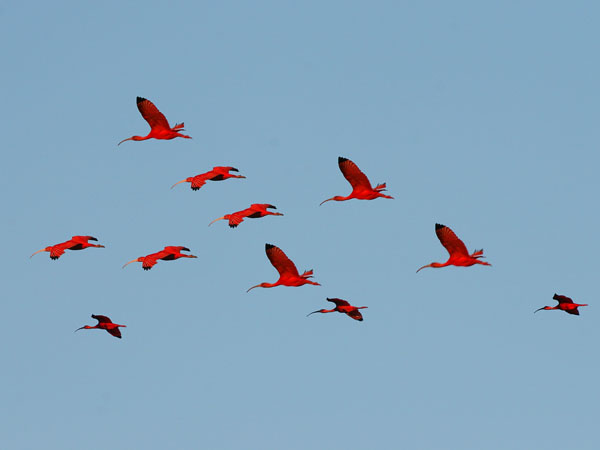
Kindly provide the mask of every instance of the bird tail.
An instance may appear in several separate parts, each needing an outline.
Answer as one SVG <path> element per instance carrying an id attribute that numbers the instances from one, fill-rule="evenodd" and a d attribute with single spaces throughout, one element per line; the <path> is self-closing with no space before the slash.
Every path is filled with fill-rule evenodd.
<path id="1" fill-rule="evenodd" d="M 481 250 L 475 250 L 472 254 L 471 256 L 475 258 L 485 258 L 485 256 L 483 256 L 483 249 L 479 249 Z"/>
<path id="2" fill-rule="evenodd" d="M 378 192 L 385 191 L 386 191 L 386 183 L 382 183 L 380 184 L 379 184 L 373 189 Z"/>

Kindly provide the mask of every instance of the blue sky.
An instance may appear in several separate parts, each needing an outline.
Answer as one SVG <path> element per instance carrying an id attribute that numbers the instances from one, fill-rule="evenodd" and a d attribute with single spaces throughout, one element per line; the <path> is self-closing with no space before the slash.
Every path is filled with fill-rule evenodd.
<path id="1" fill-rule="evenodd" d="M 257 2 L 85 3 L 59 2 L 6 3 L 0 10 L 3 63 L 4 233 L 3 284 L 1 448 L 14 449 L 134 448 L 287 449 L 436 449 L 597 449 L 599 319 L 595 304 L 599 216 L 597 208 L 599 46 L 596 3 L 522 2 Z M 483 248 L 492 267 L 415 269 L 448 256 L 433 232 L 436 221 L 450 226 L 471 250 Z M 151 99 L 172 123 L 184 121 L 193 140 L 117 142 L 149 130 L 136 109 L 136 95 Z M 336 166 L 338 155 L 353 160 L 374 183 L 386 182 L 393 200 L 318 203 L 351 190 Z M 312 268 L 320 286 L 246 290 L 257 283 L 278 279 L 264 252 L 265 242 L 280 246 L 301 270 Z M 208 222 L 253 203 L 271 203 L 286 216 L 245 221 L 236 230 Z M 235 165 L 248 179 L 209 183 L 199 191 L 171 184 L 217 165 Z M 162 262 L 146 273 L 136 264 L 120 269 L 129 260 L 161 249 L 166 245 L 186 245 L 199 259 Z M 67 253 L 56 262 L 32 252 L 80 234 L 96 236 L 106 248 Z M 366 308 L 362 324 L 339 314 L 304 316 L 327 305 L 325 297 L 339 297 Z M 532 311 L 552 302 L 555 291 L 589 305 L 578 318 L 559 311 Z M 126 326 L 120 341 L 99 330 L 72 331 L 93 321 L 89 314 L 103 314 Z"/>

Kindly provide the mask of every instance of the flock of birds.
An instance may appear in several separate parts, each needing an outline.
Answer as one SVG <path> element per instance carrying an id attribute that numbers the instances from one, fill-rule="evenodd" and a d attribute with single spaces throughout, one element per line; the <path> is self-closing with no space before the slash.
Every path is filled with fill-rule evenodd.
<path id="1" fill-rule="evenodd" d="M 438 268 L 451 265 L 458 266 L 471 266 L 477 264 L 491 266 L 488 262 L 482 261 L 484 250 L 476 250 L 471 254 L 465 245 L 449 227 L 435 223 L 435 232 L 440 242 L 450 254 L 448 260 L 443 263 L 435 262 L 422 266 L 417 272 L 425 268 Z M 337 196 L 324 200 L 321 205 L 329 201 L 343 201 L 352 199 L 371 200 L 378 198 L 394 199 L 383 192 L 387 190 L 384 182 L 373 187 L 367 177 L 353 161 L 339 156 L 338 163 L 341 172 L 352 187 L 352 192 L 346 196 Z M 247 292 L 257 287 L 268 288 L 279 286 L 301 286 L 307 284 L 321 286 L 316 282 L 309 279 L 313 277 L 312 269 L 300 274 L 295 265 L 279 247 L 266 243 L 265 248 L 267 257 L 279 274 L 279 279 L 273 283 L 264 282 L 249 288 Z M 171 127 L 166 118 L 151 101 L 137 96 L 137 108 L 151 128 L 150 133 L 145 136 L 133 136 L 122 141 L 118 145 L 130 140 L 139 141 L 150 139 L 170 140 L 177 137 L 191 139 L 191 137 L 181 133 L 184 129 L 184 122 Z M 167 246 L 160 251 L 136 258 L 124 264 L 123 268 L 134 262 L 142 262 L 142 270 L 150 270 L 160 260 L 168 261 L 183 258 L 197 258 L 197 256 L 185 253 L 191 251 L 185 246 Z M 227 220 L 231 228 L 237 227 L 247 218 L 261 218 L 269 215 L 282 217 L 283 213 L 268 211 L 277 207 L 270 204 L 252 204 L 248 208 L 222 216 L 212 221 L 209 226 L 220 220 Z M 51 260 L 57 260 L 68 250 L 80 250 L 92 247 L 104 249 L 103 245 L 91 243 L 98 240 L 91 236 L 74 236 L 67 241 L 44 248 L 33 253 L 31 257 L 40 252 L 49 252 Z M 233 167 L 218 166 L 205 173 L 184 179 L 174 184 L 171 189 L 180 183 L 189 182 L 192 190 L 198 190 L 208 181 L 221 181 L 232 178 L 245 178 L 245 176 L 231 173 L 240 171 Z M 360 311 L 368 306 L 353 306 L 348 301 L 337 298 L 326 298 L 336 306 L 332 309 L 320 309 L 307 314 L 337 312 L 345 314 L 357 321 L 362 321 L 363 317 Z M 127 326 L 113 323 L 108 316 L 91 314 L 92 318 L 99 322 L 93 326 L 86 325 L 77 329 L 102 329 L 118 338 L 122 337 L 119 328 Z M 578 307 L 589 305 L 574 303 L 571 298 L 562 295 L 554 294 L 553 299 L 559 302 L 556 306 L 545 306 L 536 310 L 561 310 L 574 315 L 579 315 Z"/>

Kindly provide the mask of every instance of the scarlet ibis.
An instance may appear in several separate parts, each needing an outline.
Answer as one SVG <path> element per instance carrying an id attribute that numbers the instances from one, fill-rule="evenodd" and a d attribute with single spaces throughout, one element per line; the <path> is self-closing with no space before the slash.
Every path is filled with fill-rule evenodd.
<path id="1" fill-rule="evenodd" d="M 199 190 L 205 184 L 207 180 L 214 181 L 220 181 L 225 180 L 229 178 L 246 178 L 245 176 L 241 175 L 230 174 L 229 172 L 232 171 L 238 172 L 237 168 L 226 166 L 215 166 L 211 171 L 191 177 L 189 177 L 174 184 L 171 189 L 180 183 L 189 182 L 191 183 L 191 190 Z"/>
<path id="2" fill-rule="evenodd" d="M 571 298 L 567 297 L 568 296 L 559 295 L 555 293 L 553 299 L 558 301 L 558 305 L 554 306 L 555 307 L 547 306 L 537 309 L 534 313 L 540 310 L 556 310 L 554 309 L 562 310 L 570 314 L 579 315 L 578 307 L 583 306 L 588 306 L 588 304 L 577 304 L 573 302 Z"/>
<path id="3" fill-rule="evenodd" d="M 424 268 L 428 267 L 437 268 L 451 265 L 460 266 L 471 266 L 475 264 L 478 264 L 491 266 L 491 264 L 484 261 L 480 261 L 480 258 L 484 258 L 483 254 L 483 250 L 477 250 L 470 255 L 465 245 L 450 228 L 444 225 L 435 223 L 435 231 L 437 236 L 441 243 L 446 249 L 450 255 L 448 261 L 444 263 L 433 262 L 418 269 L 417 272 Z"/>
<path id="4" fill-rule="evenodd" d="M 161 251 L 144 256 L 140 257 L 128 262 L 121 267 L 125 268 L 128 264 L 135 262 L 142 262 L 142 266 L 143 270 L 150 270 L 159 260 L 175 260 L 181 258 L 197 258 L 197 256 L 180 253 L 183 251 L 190 251 L 189 248 L 181 246 L 166 246 Z"/>
<path id="5" fill-rule="evenodd" d="M 138 109 L 143 117 L 148 123 L 151 128 L 150 133 L 146 136 L 135 136 L 122 140 L 118 145 L 128 140 L 139 141 L 153 138 L 157 139 L 169 140 L 177 137 L 189 139 L 192 137 L 179 133 L 184 130 L 184 123 L 177 124 L 173 127 L 170 126 L 166 118 L 151 101 L 138 96 L 136 100 Z"/>
<path id="6" fill-rule="evenodd" d="M 267 256 L 271 263 L 276 269 L 280 276 L 277 282 L 273 283 L 267 283 L 265 282 L 249 288 L 247 292 L 257 287 L 268 288 L 282 285 L 287 286 L 301 286 L 305 284 L 308 284 L 320 286 L 320 284 L 309 280 L 308 278 L 312 278 L 313 270 L 305 271 L 301 276 L 299 273 L 295 265 L 286 255 L 281 249 L 271 244 L 266 243 L 265 248 Z"/>
<path id="7" fill-rule="evenodd" d="M 52 260 L 56 260 L 62 256 L 66 250 L 81 250 L 90 247 L 103 248 L 106 246 L 102 245 L 92 244 L 88 242 L 89 240 L 96 241 L 98 240 L 94 237 L 90 236 L 73 236 L 70 240 L 51 246 L 49 246 L 37 251 L 30 256 L 30 258 L 36 254 L 45 251 L 50 253 L 50 257 Z"/>
<path id="8" fill-rule="evenodd" d="M 119 327 L 126 327 L 126 325 L 122 325 L 113 323 L 109 317 L 101 315 L 96 315 L 92 314 L 91 317 L 97 320 L 99 322 L 94 326 L 86 325 L 75 330 L 75 332 L 81 329 L 101 329 L 105 330 L 112 335 L 120 339 L 122 337 L 120 332 Z"/>
<path id="9" fill-rule="evenodd" d="M 347 314 L 350 317 L 358 321 L 363 321 L 362 313 L 358 310 L 368 308 L 367 306 L 358 307 L 350 305 L 348 301 L 342 299 L 336 298 L 327 298 L 327 301 L 334 303 L 337 306 L 333 309 L 322 309 L 309 313 L 307 317 L 312 314 L 317 313 L 328 313 L 337 311 L 338 312 Z"/>
<path id="10" fill-rule="evenodd" d="M 268 204 L 252 204 L 249 208 L 223 216 L 212 221 L 209 226 L 215 222 L 222 219 L 229 220 L 229 227 L 234 228 L 238 226 L 246 217 L 251 218 L 260 218 L 269 215 L 279 216 L 283 216 L 283 214 L 278 212 L 273 212 L 266 210 L 269 208 L 276 209 L 276 207 L 272 205 Z"/>
<path id="11" fill-rule="evenodd" d="M 323 201 L 320 205 L 328 201 L 343 201 L 351 199 L 370 200 L 380 197 L 391 199 L 394 197 L 380 193 L 386 190 L 386 183 L 378 184 L 374 189 L 366 175 L 360 170 L 356 164 L 347 158 L 339 157 L 338 162 L 339 167 L 343 175 L 353 188 L 352 192 L 347 197 L 339 196 L 335 196 L 329 199 Z"/>

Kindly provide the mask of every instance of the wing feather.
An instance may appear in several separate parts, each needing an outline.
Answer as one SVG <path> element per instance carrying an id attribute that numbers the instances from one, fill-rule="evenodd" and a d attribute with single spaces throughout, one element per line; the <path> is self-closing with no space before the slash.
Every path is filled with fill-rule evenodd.
<path id="1" fill-rule="evenodd" d="M 92 314 L 91 317 L 97 320 L 98 320 L 99 323 L 112 323 L 111 319 L 109 317 L 102 315 L 96 315 Z"/>
<path id="2" fill-rule="evenodd" d="M 111 335 L 116 337 L 120 339 L 121 339 L 122 336 L 119 328 L 118 327 L 111 329 L 107 329 L 106 331 L 111 334 Z"/>
<path id="3" fill-rule="evenodd" d="M 571 304 L 573 303 L 572 299 L 566 296 L 562 295 L 554 294 L 553 299 L 558 301 L 560 303 L 564 303 Z"/>
<path id="4" fill-rule="evenodd" d="M 335 303 L 336 306 L 350 306 L 349 302 L 342 299 L 336 298 L 327 298 L 327 301 L 334 303 Z"/>

